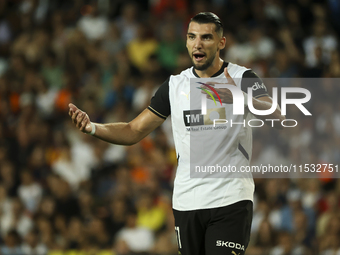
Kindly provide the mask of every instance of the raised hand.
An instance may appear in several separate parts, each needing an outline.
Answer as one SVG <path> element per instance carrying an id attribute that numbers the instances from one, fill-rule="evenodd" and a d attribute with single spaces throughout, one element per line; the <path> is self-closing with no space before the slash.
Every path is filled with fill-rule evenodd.
<path id="1" fill-rule="evenodd" d="M 89 133 L 92 131 L 91 122 L 88 115 L 83 111 L 76 107 L 74 104 L 70 103 L 69 106 L 69 116 L 71 117 L 72 121 L 79 130 L 85 133 Z"/>
<path id="2" fill-rule="evenodd" d="M 201 83 L 201 88 L 203 88 L 212 92 L 212 94 L 214 94 L 221 99 L 222 103 L 231 104 L 233 103 L 233 98 L 232 94 L 230 90 L 226 88 L 215 88 L 215 85 L 218 84 L 224 84 L 236 86 L 235 82 L 234 81 L 229 74 L 227 68 L 225 68 L 224 71 L 224 73 L 227 79 L 227 83 L 213 82 Z M 202 93 L 207 95 L 207 98 L 211 100 L 213 100 L 209 94 L 206 91 L 202 90 Z M 217 93 L 218 95 L 215 94 Z"/>

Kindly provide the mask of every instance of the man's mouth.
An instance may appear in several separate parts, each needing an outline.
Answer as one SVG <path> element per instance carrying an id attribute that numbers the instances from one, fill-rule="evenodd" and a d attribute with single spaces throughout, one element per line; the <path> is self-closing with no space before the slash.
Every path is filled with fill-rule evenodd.
<path id="1" fill-rule="evenodd" d="M 193 55 L 195 60 L 198 62 L 202 60 L 205 56 L 205 54 L 203 53 L 197 52 L 199 53 L 194 53 Z"/>

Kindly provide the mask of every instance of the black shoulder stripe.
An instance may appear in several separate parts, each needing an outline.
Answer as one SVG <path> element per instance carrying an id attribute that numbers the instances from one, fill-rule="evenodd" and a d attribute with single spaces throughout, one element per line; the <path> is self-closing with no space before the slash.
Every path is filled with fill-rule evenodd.
<path id="1" fill-rule="evenodd" d="M 150 106 L 148 106 L 148 108 L 146 109 L 148 109 L 156 115 L 161 118 L 165 119 L 168 117 L 166 116 L 165 116 L 158 112 Z"/>
<path id="2" fill-rule="evenodd" d="M 149 107 L 148 108 L 154 113 L 158 116 L 165 119 L 171 114 L 170 100 L 169 95 L 169 86 L 170 78 L 168 78 L 159 88 L 151 99 L 151 102 Z"/>

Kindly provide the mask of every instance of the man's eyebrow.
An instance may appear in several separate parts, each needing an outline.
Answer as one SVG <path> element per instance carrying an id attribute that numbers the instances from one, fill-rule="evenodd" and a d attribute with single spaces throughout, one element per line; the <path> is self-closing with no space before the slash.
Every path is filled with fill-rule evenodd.
<path id="1" fill-rule="evenodd" d="M 201 35 L 203 37 L 213 37 L 213 34 L 212 33 L 209 33 Z"/>
<path id="2" fill-rule="evenodd" d="M 199 35 L 198 33 L 198 35 L 202 37 L 206 37 L 211 36 L 212 38 L 213 34 L 211 33 L 206 33 L 208 34 L 203 34 Z M 196 37 L 197 34 L 190 32 L 188 32 L 187 35 L 195 35 Z"/>

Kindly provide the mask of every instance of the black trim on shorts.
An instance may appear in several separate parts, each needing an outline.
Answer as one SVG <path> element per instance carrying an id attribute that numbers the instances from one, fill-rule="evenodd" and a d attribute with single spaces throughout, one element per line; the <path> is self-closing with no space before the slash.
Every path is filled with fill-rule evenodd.
<path id="1" fill-rule="evenodd" d="M 249 160 L 249 155 L 242 145 L 239 143 L 238 148 L 243 155 L 244 155 L 247 160 Z"/>

